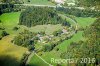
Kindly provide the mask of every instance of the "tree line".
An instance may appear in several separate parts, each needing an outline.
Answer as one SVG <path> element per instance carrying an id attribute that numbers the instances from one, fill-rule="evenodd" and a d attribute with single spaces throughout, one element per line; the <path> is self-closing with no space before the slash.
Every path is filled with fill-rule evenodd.
<path id="1" fill-rule="evenodd" d="M 67 14 L 76 16 L 77 17 L 99 17 L 100 15 L 100 11 L 98 10 L 93 10 L 89 8 L 83 9 L 78 9 L 73 7 L 71 8 L 67 8 L 59 7 L 55 9 L 58 11 L 58 12 Z"/>
<path id="2" fill-rule="evenodd" d="M 22 0 L 0 0 L 1 3 L 5 3 L 16 4 L 20 4 L 24 1 Z"/>

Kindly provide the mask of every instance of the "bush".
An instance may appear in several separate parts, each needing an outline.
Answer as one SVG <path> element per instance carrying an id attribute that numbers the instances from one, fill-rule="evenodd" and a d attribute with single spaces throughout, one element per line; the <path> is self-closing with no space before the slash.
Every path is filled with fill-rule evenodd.
<path id="1" fill-rule="evenodd" d="M 34 45 L 29 45 L 28 48 L 29 51 L 31 51 L 35 49 Z"/>
<path id="2" fill-rule="evenodd" d="M 15 27 L 12 29 L 17 31 L 19 28 L 17 27 Z"/>
<path id="3" fill-rule="evenodd" d="M 6 31 L 2 31 L 1 36 L 3 37 L 9 35 Z"/>
<path id="4" fill-rule="evenodd" d="M 0 41 L 2 38 L 2 36 L 0 36 Z"/>
<path id="5" fill-rule="evenodd" d="M 47 51 L 51 51 L 52 50 L 52 46 L 49 44 L 45 44 L 43 47 L 43 51 L 46 52 Z"/>

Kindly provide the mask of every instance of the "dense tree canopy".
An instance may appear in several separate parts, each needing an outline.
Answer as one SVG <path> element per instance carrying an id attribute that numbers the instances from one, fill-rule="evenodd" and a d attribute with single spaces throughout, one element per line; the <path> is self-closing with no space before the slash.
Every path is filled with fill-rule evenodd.
<path id="1" fill-rule="evenodd" d="M 83 9 L 79 9 L 72 7 L 74 8 L 62 8 L 60 7 L 55 9 L 59 12 L 63 12 L 67 14 L 72 15 L 79 17 L 99 17 L 100 15 L 100 11 L 93 10 L 89 8 L 85 9 L 87 8 Z"/>
<path id="2" fill-rule="evenodd" d="M 13 4 L 20 3 L 24 0 L 0 0 L 1 3 L 10 3 Z"/>
<path id="3" fill-rule="evenodd" d="M 34 37 L 35 33 L 30 32 L 27 30 L 23 30 L 25 31 L 20 33 L 14 38 L 13 42 L 15 42 L 13 43 L 19 46 L 23 46 L 29 48 L 29 50 L 33 49 L 34 48 L 34 44 L 35 40 L 32 40 L 36 37 Z"/>
<path id="4" fill-rule="evenodd" d="M 20 20 L 19 24 L 22 25 L 28 26 L 29 27 L 37 25 L 50 24 L 61 24 L 65 26 L 66 24 L 67 26 L 66 22 L 67 24 L 66 20 L 64 20 L 59 16 L 58 15 L 54 9 L 53 8 L 43 7 L 45 8 L 41 7 L 30 7 L 28 8 L 24 11 L 22 12 L 20 16 Z M 68 23 L 68 25 L 69 25 L 69 24 Z"/>

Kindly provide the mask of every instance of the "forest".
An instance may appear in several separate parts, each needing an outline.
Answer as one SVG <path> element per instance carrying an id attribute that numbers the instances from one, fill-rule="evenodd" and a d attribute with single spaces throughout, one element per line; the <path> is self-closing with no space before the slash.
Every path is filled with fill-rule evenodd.
<path id="1" fill-rule="evenodd" d="M 98 10 L 93 10 L 89 8 L 83 9 L 78 9 L 74 7 L 70 8 L 64 8 L 60 7 L 55 9 L 59 12 L 65 13 L 71 15 L 73 15 L 77 17 L 99 17 L 100 15 L 100 11 Z"/>
<path id="2" fill-rule="evenodd" d="M 19 21 L 19 25 L 24 25 L 28 27 L 34 26 L 37 25 L 52 24 L 62 24 L 63 26 L 67 26 L 65 25 L 69 26 L 71 25 L 67 22 L 65 21 L 67 20 L 64 20 L 59 16 L 58 15 L 56 11 L 57 10 L 52 9 L 54 8 L 44 7 L 45 8 L 39 7 L 28 7 L 26 10 L 21 13 Z M 44 16 L 44 17 L 43 18 L 43 16 Z M 28 19 L 27 20 L 27 18 L 28 18 Z"/>

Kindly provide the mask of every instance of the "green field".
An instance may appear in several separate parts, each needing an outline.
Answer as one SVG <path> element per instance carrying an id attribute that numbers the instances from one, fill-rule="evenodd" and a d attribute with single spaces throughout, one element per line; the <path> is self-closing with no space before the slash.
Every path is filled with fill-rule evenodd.
<path id="1" fill-rule="evenodd" d="M 19 21 L 20 12 L 13 12 L 11 13 L 5 13 L 0 16 L 1 24 L 0 22 L 0 27 L 4 27 L 6 31 L 10 34 L 17 33 L 13 31 L 13 27 L 17 26 Z M 0 29 L 0 31 L 1 31 L 1 30 Z"/>
<path id="2" fill-rule="evenodd" d="M 77 17 L 75 18 L 80 27 L 85 27 L 90 25 L 97 19 L 95 18 L 87 17 L 85 18 L 81 17 Z"/>
<path id="3" fill-rule="evenodd" d="M 45 63 L 38 57 L 34 54 L 30 61 L 28 66 L 49 66 Z M 34 61 L 34 59 L 35 59 L 35 60 Z"/>
<path id="4" fill-rule="evenodd" d="M 27 1 L 29 0 L 24 0 L 25 5 L 26 4 L 30 4 L 43 5 L 54 5 L 54 3 L 50 2 L 52 1 L 44 0 L 30 0 L 30 2 Z"/>
<path id="5" fill-rule="evenodd" d="M 0 18 L 1 22 L 3 23 L 4 27 L 12 27 L 17 25 L 19 21 L 20 12 L 13 12 L 11 13 L 6 13 L 1 15 Z"/>

